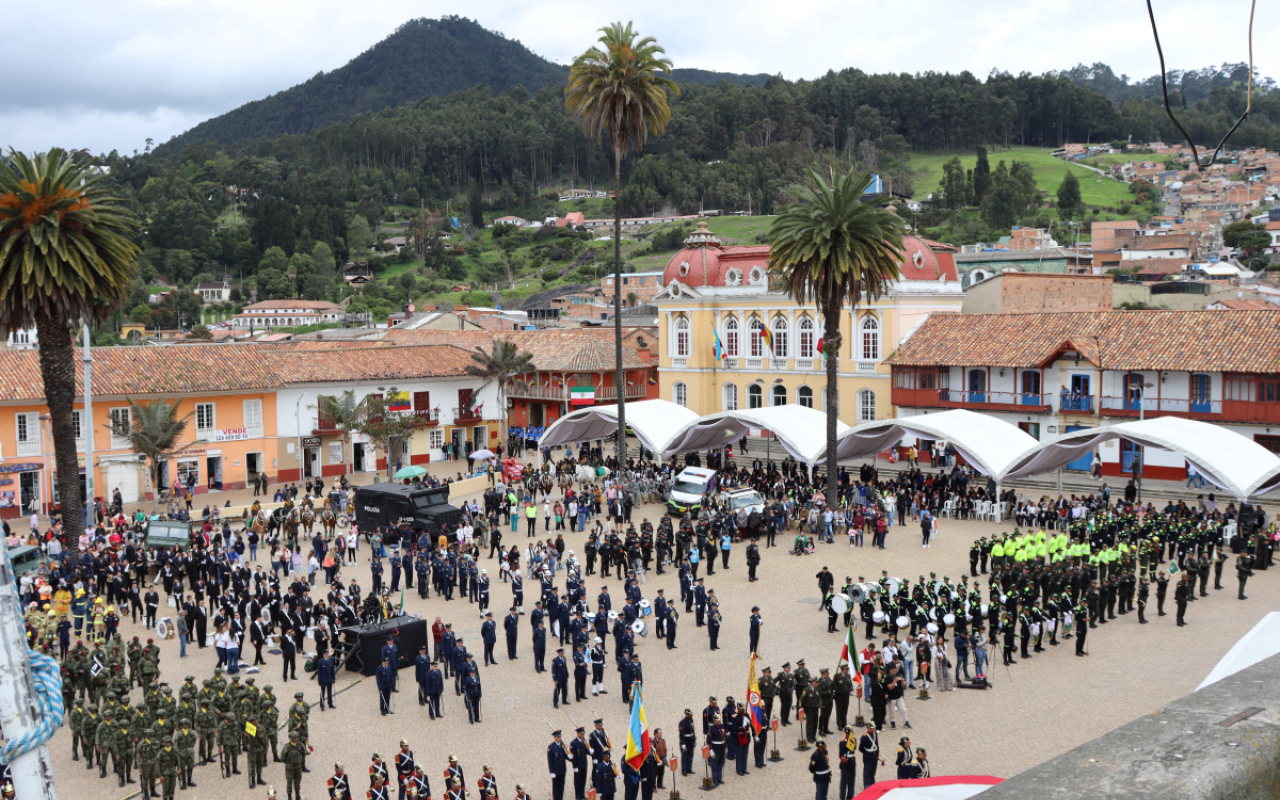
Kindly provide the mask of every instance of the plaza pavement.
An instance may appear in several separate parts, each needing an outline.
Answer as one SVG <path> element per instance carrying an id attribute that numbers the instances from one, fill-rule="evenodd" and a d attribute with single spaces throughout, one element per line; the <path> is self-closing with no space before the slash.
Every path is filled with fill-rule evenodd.
<path id="1" fill-rule="evenodd" d="M 1151 624 L 1141 627 L 1132 613 L 1089 633 L 1089 658 L 1075 658 L 1073 640 L 1010 668 L 999 666 L 999 649 L 991 648 L 993 689 L 933 694 L 928 702 L 907 695 L 913 745 L 928 749 L 933 774 L 986 774 L 1009 777 L 1192 691 L 1225 652 L 1269 610 L 1280 607 L 1276 571 L 1259 572 L 1250 582 L 1246 602 L 1236 600 L 1234 569 L 1224 570 L 1224 589 L 1189 607 L 1187 628 L 1175 628 L 1174 616 L 1156 617 L 1153 591 Z M 912 581 L 933 571 L 957 581 L 968 569 L 968 547 L 974 538 L 1010 529 L 1008 525 L 944 519 L 932 548 L 921 549 L 918 527 L 892 527 L 886 550 L 852 549 L 843 540 L 802 558 L 785 554 L 791 536 L 779 537 L 780 548 L 763 550 L 758 583 L 748 584 L 743 545 L 734 545 L 728 571 L 719 570 L 705 582 L 720 599 L 724 623 L 718 652 L 709 651 L 707 635 L 682 608 L 676 650 L 670 651 L 653 634 L 636 640 L 646 679 L 644 697 L 650 727 L 661 727 L 676 754 L 676 726 L 687 706 L 699 721 L 708 696 L 744 698 L 748 667 L 748 619 L 752 605 L 760 605 L 764 619 L 759 667 L 771 666 L 776 676 L 783 662 L 805 658 L 815 677 L 823 666 L 835 669 L 843 635 L 826 633 L 826 612 L 818 612 L 816 572 L 826 564 L 837 577 L 877 577 L 881 569 Z M 551 795 L 545 755 L 550 725 L 564 730 L 568 742 L 575 722 L 588 728 L 595 714 L 603 717 L 617 755 L 625 746 L 628 717 L 615 668 L 605 670 L 608 695 L 554 711 L 549 673 L 534 674 L 528 617 L 522 617 L 517 661 L 507 661 L 500 624 L 496 666 L 481 667 L 483 723 L 469 726 L 463 704 L 446 683 L 443 720 L 431 721 L 417 703 L 412 667 L 403 670 L 392 716 L 380 717 L 374 680 L 344 671 L 338 680 L 337 711 L 312 710 L 310 725 L 314 752 L 303 785 L 306 798 L 320 798 L 335 761 L 343 762 L 361 798 L 372 751 L 390 760 L 401 738 L 408 739 L 425 768 L 435 798 L 443 797 L 442 774 L 449 754 L 457 755 L 473 790 L 484 763 L 493 766 L 503 798 L 521 781 L 540 800 Z M 808 752 L 796 752 L 799 727 L 793 724 L 775 738 L 783 760 L 739 778 L 728 761 L 723 796 L 809 797 Z M 137 792 L 70 760 L 70 733 L 63 727 L 50 742 L 58 793 L 77 800 L 119 800 Z M 415 591 L 405 593 L 408 613 L 450 621 L 480 662 L 479 610 L 464 600 L 419 599 Z M 193 800 L 265 797 L 265 790 L 247 788 L 247 774 L 223 780 L 215 764 L 196 768 L 197 787 L 177 794 Z M 188 647 L 188 658 L 179 660 L 177 640 L 162 641 L 161 677 L 176 687 L 188 673 L 200 680 L 211 675 L 216 651 Z M 283 721 L 294 691 L 303 690 L 312 704 L 319 698 L 315 681 L 281 682 L 278 656 L 270 656 L 256 683 L 274 685 Z M 648 599 L 663 587 L 668 598 L 679 600 L 678 574 L 672 569 L 641 587 Z M 891 780 L 899 730 L 883 732 L 880 743 L 888 762 L 879 777 Z M 491 604 L 499 624 L 510 604 L 510 587 L 494 580 Z M 354 576 L 368 590 L 368 548 L 362 542 L 358 566 L 344 569 L 344 583 Z M 679 778 L 676 785 L 687 798 L 700 788 L 704 765 L 697 756 L 697 779 Z M 283 765 L 269 761 L 264 775 L 283 798 Z M 656 523 L 662 507 L 651 505 L 635 509 L 636 525 L 645 516 Z M 586 534 L 567 534 L 566 545 L 581 556 Z M 591 604 L 604 581 L 597 575 L 586 579 Z M 125 638 L 148 633 L 126 620 L 120 629 Z M 504 545 L 526 545 L 524 532 L 504 535 Z M 531 610 L 537 583 L 526 580 L 526 611 Z M 622 595 L 617 577 L 608 580 L 611 594 Z M 234 505 L 251 493 L 225 493 Z M 496 579 L 497 561 L 480 562 Z"/>

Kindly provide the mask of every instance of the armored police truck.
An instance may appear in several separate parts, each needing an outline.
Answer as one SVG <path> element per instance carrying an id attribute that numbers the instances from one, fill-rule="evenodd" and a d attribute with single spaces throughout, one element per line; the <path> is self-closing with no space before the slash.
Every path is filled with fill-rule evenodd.
<path id="1" fill-rule="evenodd" d="M 455 531 L 462 515 L 458 508 L 448 503 L 450 489 L 449 485 L 431 488 L 410 486 L 392 483 L 379 483 L 355 488 L 355 520 L 363 533 L 379 527 L 384 529 L 404 523 L 414 530 L 434 536 Z"/>

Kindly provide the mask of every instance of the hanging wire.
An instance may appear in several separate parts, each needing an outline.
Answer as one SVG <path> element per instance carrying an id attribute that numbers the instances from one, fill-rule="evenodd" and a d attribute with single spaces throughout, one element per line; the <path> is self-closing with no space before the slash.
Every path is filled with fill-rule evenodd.
<path id="1" fill-rule="evenodd" d="M 1212 165 L 1229 138 L 1250 115 L 1252 106 L 1253 82 L 1253 63 L 1252 36 L 1256 0 L 1251 0 L 1251 5 L 1248 30 L 1249 76 L 1246 109 L 1235 123 L 1222 138 L 1211 156 L 1206 163 L 1201 163 L 1195 143 L 1173 113 L 1170 104 L 1165 63 L 1151 0 L 1146 0 L 1147 7 L 1160 64 L 1160 72 L 1164 106 L 1166 113 L 1191 147 L 1196 168 L 1200 171 Z"/>

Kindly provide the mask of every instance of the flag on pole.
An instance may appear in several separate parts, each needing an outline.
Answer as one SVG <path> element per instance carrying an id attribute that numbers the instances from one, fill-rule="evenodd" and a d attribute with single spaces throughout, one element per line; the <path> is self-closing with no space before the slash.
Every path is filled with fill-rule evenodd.
<path id="1" fill-rule="evenodd" d="M 759 329 L 761 339 L 772 355 L 773 349 L 773 336 L 771 330 L 766 325 L 762 325 Z"/>
<path id="2" fill-rule="evenodd" d="M 725 355 L 725 351 L 717 331 L 713 329 L 714 343 L 714 359 L 718 362 L 724 359 Z"/>
<path id="3" fill-rule="evenodd" d="M 634 769 L 638 770 L 651 752 L 651 741 L 642 699 L 642 687 L 639 682 L 632 685 L 632 710 L 624 759 Z"/>
<path id="4" fill-rule="evenodd" d="M 750 720 L 755 733 L 759 734 L 766 725 L 766 716 L 761 704 L 761 699 L 755 665 L 757 657 L 753 652 L 751 659 L 749 671 L 749 680 L 747 694 L 747 701 L 750 714 Z"/>
<path id="5" fill-rule="evenodd" d="M 402 586 L 399 608 L 403 612 L 404 606 L 405 587 Z"/>
<path id="6" fill-rule="evenodd" d="M 658 381 L 655 375 L 650 374 L 648 378 L 648 384 L 654 386 L 658 385 Z"/>
<path id="7" fill-rule="evenodd" d="M 853 627 L 846 628 L 846 636 L 842 647 L 841 660 L 847 661 L 850 665 L 853 680 L 861 685 L 862 683 L 862 665 L 859 652 L 856 644 Z"/>
<path id="8" fill-rule="evenodd" d="M 821 359 L 825 362 L 826 358 L 824 347 L 824 337 L 820 336 L 817 341 L 817 345 L 816 345 L 818 353 Z"/>
<path id="9" fill-rule="evenodd" d="M 574 386 L 570 388 L 570 405 L 576 406 L 583 405 L 593 405 L 595 401 L 594 386 Z"/>

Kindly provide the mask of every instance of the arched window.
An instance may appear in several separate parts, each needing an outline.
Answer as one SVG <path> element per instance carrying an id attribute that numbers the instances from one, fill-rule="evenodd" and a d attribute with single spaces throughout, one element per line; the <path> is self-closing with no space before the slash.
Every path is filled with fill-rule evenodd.
<path id="1" fill-rule="evenodd" d="M 797 393 L 797 398 L 799 405 L 809 408 L 813 408 L 813 403 L 814 401 L 812 388 L 805 386 L 800 386 Z"/>
<path id="2" fill-rule="evenodd" d="M 763 405 L 763 387 L 759 384 L 753 384 L 748 387 L 748 409 L 760 409 Z"/>
<path id="3" fill-rule="evenodd" d="M 726 411 L 738 410 L 738 390 L 735 384 L 730 383 L 723 386 L 723 410 Z"/>
<path id="4" fill-rule="evenodd" d="M 782 406 L 787 404 L 787 388 L 783 385 L 780 384 L 773 386 L 771 393 L 772 406 Z"/>
<path id="5" fill-rule="evenodd" d="M 740 335 L 739 324 L 736 316 L 729 316 L 725 323 L 725 334 L 723 343 L 726 357 L 738 357 L 740 352 Z"/>
<path id="6" fill-rule="evenodd" d="M 759 358 L 763 356 L 765 349 L 762 333 L 764 326 L 763 322 L 757 317 L 753 317 L 749 324 L 749 345 L 748 356 L 752 358 Z"/>
<path id="7" fill-rule="evenodd" d="M 876 399 L 874 391 L 865 389 L 858 392 L 858 415 L 859 422 L 870 422 L 876 420 Z"/>
<path id="8" fill-rule="evenodd" d="M 690 352 L 690 341 L 689 322 L 687 317 L 681 316 L 677 318 L 675 325 L 675 343 L 674 356 L 679 357 L 688 357 Z"/>
<path id="9" fill-rule="evenodd" d="M 801 359 L 813 359 L 815 356 L 815 326 L 812 318 L 808 316 L 803 316 L 798 323 L 798 349 L 797 357 Z"/>
<path id="10" fill-rule="evenodd" d="M 860 326 L 860 355 L 859 360 L 870 361 L 880 360 L 880 326 L 877 319 L 873 314 L 864 316 Z"/>
<path id="11" fill-rule="evenodd" d="M 786 317 L 780 315 L 774 318 L 772 327 L 773 337 L 772 353 L 774 358 L 787 358 L 789 355 L 789 324 Z"/>
<path id="12" fill-rule="evenodd" d="M 673 384 L 673 402 L 681 406 L 687 406 L 687 386 L 682 382 L 677 382 Z"/>

